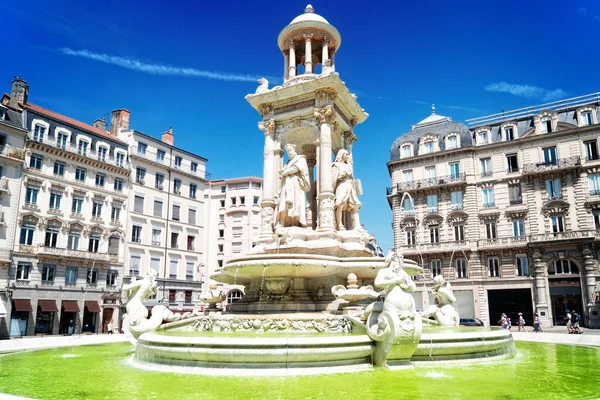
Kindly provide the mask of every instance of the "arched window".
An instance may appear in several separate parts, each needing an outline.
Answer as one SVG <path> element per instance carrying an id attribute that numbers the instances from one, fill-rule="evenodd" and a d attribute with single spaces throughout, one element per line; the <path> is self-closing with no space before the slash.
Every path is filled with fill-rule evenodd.
<path id="1" fill-rule="evenodd" d="M 243 294 L 242 290 L 234 289 L 227 294 L 227 304 L 231 304 L 238 301 L 242 298 Z"/>
<path id="2" fill-rule="evenodd" d="M 554 261 L 548 272 L 551 275 L 574 274 L 578 274 L 579 271 L 575 263 L 570 260 L 564 259 L 560 259 Z"/>

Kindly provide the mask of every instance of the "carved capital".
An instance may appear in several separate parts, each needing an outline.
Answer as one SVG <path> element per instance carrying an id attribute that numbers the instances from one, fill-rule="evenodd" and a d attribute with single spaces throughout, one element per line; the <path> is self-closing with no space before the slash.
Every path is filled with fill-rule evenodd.
<path id="1" fill-rule="evenodd" d="M 269 115 L 273 113 L 273 108 L 271 104 L 269 103 L 264 103 L 266 104 L 261 104 L 258 106 L 258 110 L 261 116 L 264 117 Z"/>
<path id="2" fill-rule="evenodd" d="M 335 90 L 331 88 L 325 88 L 316 91 L 316 105 L 321 107 L 332 103 L 335 99 L 337 94 Z"/>
<path id="3" fill-rule="evenodd" d="M 331 43 L 331 41 L 330 37 L 326 36 L 324 36 L 323 39 L 324 43 L 327 45 Z"/>
<path id="4" fill-rule="evenodd" d="M 270 135 L 274 133 L 276 128 L 276 123 L 274 119 L 270 119 L 258 123 L 258 128 L 264 132 L 265 136 Z"/>
<path id="5" fill-rule="evenodd" d="M 357 138 L 355 134 L 351 131 L 346 131 L 342 134 L 346 144 L 352 144 L 356 142 L 357 140 Z"/>
<path id="6" fill-rule="evenodd" d="M 306 33 L 302 35 L 304 36 L 302 37 L 306 40 L 304 41 L 310 42 L 312 39 L 314 35 L 313 33 Z"/>
<path id="7" fill-rule="evenodd" d="M 336 113 L 332 105 L 328 105 L 324 107 L 319 109 L 315 109 L 314 112 L 314 116 L 321 124 L 328 123 L 332 123 L 335 118 L 336 114 Z"/>

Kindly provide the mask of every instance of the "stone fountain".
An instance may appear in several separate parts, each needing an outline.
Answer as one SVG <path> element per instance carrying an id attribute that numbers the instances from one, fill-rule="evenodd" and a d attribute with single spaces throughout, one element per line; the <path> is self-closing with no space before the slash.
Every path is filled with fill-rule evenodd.
<path id="1" fill-rule="evenodd" d="M 440 301 L 437 308 L 422 314 L 417 312 L 412 294 L 415 289 L 414 277 L 423 272 L 417 263 L 391 251 L 387 258 L 374 255 L 372 238 L 360 223 L 362 186 L 354 176 L 353 144 L 357 141 L 354 128 L 369 117 L 336 72 L 334 57 L 341 43 L 340 33 L 310 6 L 281 31 L 278 42 L 285 59 L 284 85 L 269 88 L 267 79 L 261 79 L 257 91 L 245 98 L 263 117 L 258 126 L 264 133 L 264 173 L 260 236 L 257 245 L 249 254 L 230 260 L 212 276 L 212 280 L 246 287 L 245 296 L 222 312 L 191 313 L 177 317 L 164 308 L 153 310 L 150 317 L 141 300 L 150 295 L 155 285 L 152 275 L 128 290 L 126 330 L 136 345 L 136 361 L 144 364 L 189 366 L 201 371 L 222 369 L 224 373 L 273 370 L 295 373 L 363 370 L 374 366 L 409 366 L 412 362 L 454 359 L 474 359 L 511 356 L 515 351 L 510 333 L 498 330 L 456 332 L 443 330 L 455 325 L 458 317 L 453 307 L 451 288 L 444 282 L 436 282 L 434 294 Z M 214 282 L 205 302 L 214 303 L 223 299 Z M 437 331 L 424 332 L 423 323 L 439 326 Z M 322 64 L 322 73 L 314 73 L 313 65 Z M 297 74 L 298 64 L 304 65 L 304 74 Z"/>

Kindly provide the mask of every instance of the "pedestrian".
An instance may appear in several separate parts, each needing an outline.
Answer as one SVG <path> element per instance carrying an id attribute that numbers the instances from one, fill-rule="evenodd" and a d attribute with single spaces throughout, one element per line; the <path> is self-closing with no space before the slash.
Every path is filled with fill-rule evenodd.
<path id="1" fill-rule="evenodd" d="M 571 334 L 573 333 L 572 322 L 571 320 L 572 316 L 569 309 L 565 310 L 566 314 L 565 320 L 567 321 L 566 327 L 567 326 L 568 333 Z"/>
<path id="2" fill-rule="evenodd" d="M 536 332 L 543 332 L 542 328 L 541 327 L 541 322 L 538 314 L 536 313 L 534 313 L 533 331 Z"/>
<path id="3" fill-rule="evenodd" d="M 503 329 L 507 329 L 508 327 L 507 317 L 505 313 L 502 313 L 501 318 L 499 321 L 499 323 Z"/>
<path id="4" fill-rule="evenodd" d="M 518 313 L 519 318 L 518 323 L 518 331 L 520 332 L 522 328 L 524 332 L 528 332 L 527 331 L 525 327 L 525 323 L 526 323 L 524 318 L 521 312 Z"/>
<path id="5" fill-rule="evenodd" d="M 507 316 L 506 318 L 507 322 L 507 328 L 510 332 L 511 331 L 512 325 L 511 318 Z"/>
<path id="6" fill-rule="evenodd" d="M 578 334 L 584 333 L 583 332 L 580 326 L 580 315 L 575 311 L 577 310 L 572 310 L 571 317 L 571 318 L 573 333 Z"/>
<path id="7" fill-rule="evenodd" d="M 112 322 L 109 322 L 107 328 L 108 332 L 106 333 L 110 334 L 113 334 L 113 327 Z"/>

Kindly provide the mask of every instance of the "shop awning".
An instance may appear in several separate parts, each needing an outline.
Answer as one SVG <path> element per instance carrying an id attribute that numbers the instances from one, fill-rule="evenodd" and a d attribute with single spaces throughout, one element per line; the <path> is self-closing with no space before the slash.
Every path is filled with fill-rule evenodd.
<path id="1" fill-rule="evenodd" d="M 13 299 L 15 312 L 16 311 L 23 312 L 29 312 L 33 310 L 29 299 Z"/>
<path id="2" fill-rule="evenodd" d="M 65 312 L 80 312 L 80 309 L 78 305 L 77 301 L 73 300 L 63 300 L 62 305 L 64 309 Z"/>
<path id="3" fill-rule="evenodd" d="M 39 300 L 38 302 L 38 306 L 40 307 L 42 312 L 58 312 L 58 309 L 57 304 L 55 300 Z"/>
<path id="4" fill-rule="evenodd" d="M 101 312 L 101 309 L 97 301 L 93 301 L 87 300 L 85 302 L 85 307 L 87 307 L 88 311 L 91 312 L 95 313 L 97 312 Z"/>

